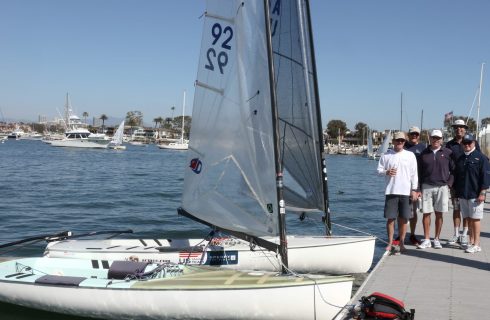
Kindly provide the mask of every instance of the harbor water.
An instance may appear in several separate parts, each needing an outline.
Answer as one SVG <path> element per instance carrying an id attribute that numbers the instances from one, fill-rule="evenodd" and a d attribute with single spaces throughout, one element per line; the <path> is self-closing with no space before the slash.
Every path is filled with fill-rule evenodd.
<path id="1" fill-rule="evenodd" d="M 128 238 L 203 238 L 210 232 L 208 228 L 179 215 L 176 210 L 180 204 L 183 185 L 183 173 L 186 166 L 186 151 L 161 150 L 154 145 L 143 147 L 130 145 L 124 151 L 53 147 L 40 141 L 11 140 L 0 145 L 0 244 L 42 234 L 50 234 L 69 230 L 77 234 L 95 231 L 132 229 L 135 233 L 122 235 Z M 377 161 L 350 155 L 328 155 L 327 159 L 328 177 L 328 188 L 334 235 L 364 235 L 351 229 L 358 230 L 385 239 L 385 221 L 383 215 L 384 196 L 383 192 L 384 178 L 376 175 Z M 0 304 L 0 319 L 67 319 L 67 317 L 8 305 Z M 289 234 L 322 234 L 325 228 L 312 221 L 299 221 L 295 216 L 289 216 L 287 228 Z M 1 251 L 3 256 L 41 256 L 45 242 L 18 248 L 11 252 Z M 385 245 L 377 240 L 375 263 L 380 259 Z"/>

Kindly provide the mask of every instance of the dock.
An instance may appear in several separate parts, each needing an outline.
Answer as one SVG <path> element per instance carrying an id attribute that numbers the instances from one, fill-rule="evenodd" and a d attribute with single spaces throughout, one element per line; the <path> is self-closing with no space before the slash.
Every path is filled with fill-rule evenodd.
<path id="1" fill-rule="evenodd" d="M 406 244 L 407 252 L 400 255 L 393 255 L 385 254 L 364 281 L 352 298 L 350 305 L 357 304 L 362 296 L 367 296 L 374 292 L 384 293 L 404 302 L 406 310 L 415 309 L 415 319 L 442 319 L 446 320 L 473 319 L 487 319 L 490 314 L 489 290 L 490 286 L 490 197 L 487 196 L 483 218 L 481 222 L 481 245 L 482 251 L 474 254 L 466 253 L 458 245 L 452 246 L 446 244 L 448 239 L 452 237 L 454 232 L 452 217 L 452 209 L 443 215 L 444 221 L 441 236 L 442 249 L 418 249 L 410 244 Z M 419 240 L 423 238 L 422 215 L 419 213 L 416 234 Z M 431 238 L 433 240 L 435 215 L 431 214 Z M 342 314 L 336 319 L 352 319 L 348 315 Z"/>

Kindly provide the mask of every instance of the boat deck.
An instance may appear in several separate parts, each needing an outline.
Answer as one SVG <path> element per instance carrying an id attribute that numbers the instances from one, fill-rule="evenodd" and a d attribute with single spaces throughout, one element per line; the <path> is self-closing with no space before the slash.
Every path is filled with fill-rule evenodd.
<path id="1" fill-rule="evenodd" d="M 457 246 L 450 247 L 445 243 L 453 234 L 452 210 L 444 215 L 444 221 L 441 236 L 442 249 L 431 248 L 422 250 L 410 245 L 406 246 L 408 250 L 405 254 L 397 255 L 384 255 L 351 300 L 352 305 L 357 303 L 362 296 L 367 296 L 374 292 L 382 292 L 403 301 L 407 310 L 415 308 L 415 319 L 480 319 L 487 318 L 490 313 L 490 307 L 488 291 L 490 287 L 490 197 L 487 196 L 484 216 L 481 222 L 481 243 L 482 251 L 474 254 L 466 253 Z M 416 232 L 419 239 L 423 237 L 422 218 L 419 214 Z M 434 215 L 432 215 L 431 237 L 434 233 Z M 340 319 L 350 319 L 347 315 Z"/>

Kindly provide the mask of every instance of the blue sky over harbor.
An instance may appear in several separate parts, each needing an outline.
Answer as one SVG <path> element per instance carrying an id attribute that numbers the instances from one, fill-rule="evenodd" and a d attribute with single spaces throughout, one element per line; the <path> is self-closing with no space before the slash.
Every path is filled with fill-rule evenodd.
<path id="1" fill-rule="evenodd" d="M 0 108 L 5 118 L 35 121 L 40 114 L 53 119 L 63 109 L 65 93 L 69 92 L 75 109 L 79 115 L 86 111 L 92 116 L 99 116 L 103 113 L 110 117 L 121 118 L 130 110 L 142 110 L 147 125 L 157 116 L 167 117 L 172 115 L 171 107 L 176 106 L 175 116 L 181 108 L 183 89 L 187 90 L 186 114 L 190 114 L 200 45 L 202 22 L 199 18 L 205 10 L 205 0 L 164 1 L 158 0 L 77 0 L 0 0 Z M 452 110 L 457 115 L 467 115 L 473 103 L 480 79 L 481 62 L 490 63 L 490 42 L 487 35 L 490 25 L 490 1 L 424 0 L 401 1 L 391 0 L 311 0 L 311 6 L 323 124 L 332 119 L 344 120 L 350 129 L 360 120 L 375 129 L 400 128 L 400 93 L 403 92 L 403 130 L 413 124 L 420 125 L 420 114 L 424 109 L 424 128 L 441 128 L 444 114 Z M 486 64 L 484 72 L 480 118 L 490 116 L 490 83 Z M 476 119 L 476 105 L 471 115 Z"/>

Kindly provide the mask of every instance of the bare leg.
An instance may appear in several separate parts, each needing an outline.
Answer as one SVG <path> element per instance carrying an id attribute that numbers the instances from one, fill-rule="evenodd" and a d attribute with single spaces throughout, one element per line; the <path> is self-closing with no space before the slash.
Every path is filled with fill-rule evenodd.
<path id="1" fill-rule="evenodd" d="M 410 231 L 412 236 L 415 236 L 415 231 L 418 217 L 416 211 L 417 210 L 414 210 L 413 215 L 413 217 L 409 219 L 410 223 Z"/>
<path id="2" fill-rule="evenodd" d="M 472 230 L 472 234 L 474 241 L 474 245 L 479 246 L 480 246 L 480 228 L 481 224 L 480 223 L 480 219 L 471 219 L 472 221 L 473 226 Z"/>
<path id="3" fill-rule="evenodd" d="M 398 220 L 398 228 L 400 240 L 400 250 L 401 252 L 405 251 L 404 243 L 405 235 L 406 237 L 407 225 L 407 220 L 403 218 L 399 217 Z"/>
<path id="4" fill-rule="evenodd" d="M 460 210 L 455 210 L 457 209 L 453 210 L 453 222 L 455 229 L 457 226 L 459 230 L 461 222 L 461 217 Z"/>
<path id="5" fill-rule="evenodd" d="M 431 213 L 424 213 L 423 216 L 423 220 L 424 238 L 427 240 L 431 239 L 430 238 L 430 232 L 431 216 L 430 218 Z"/>
<path id="6" fill-rule="evenodd" d="M 388 244 L 386 248 L 386 251 L 390 251 L 392 247 L 393 238 L 394 232 L 394 223 L 395 219 L 387 219 L 386 226 L 388 238 Z"/>
<path id="7" fill-rule="evenodd" d="M 436 210 L 435 215 L 436 215 L 435 228 L 435 238 L 440 239 L 440 234 L 442 229 L 443 221 L 443 217 L 442 212 L 437 212 Z"/>

